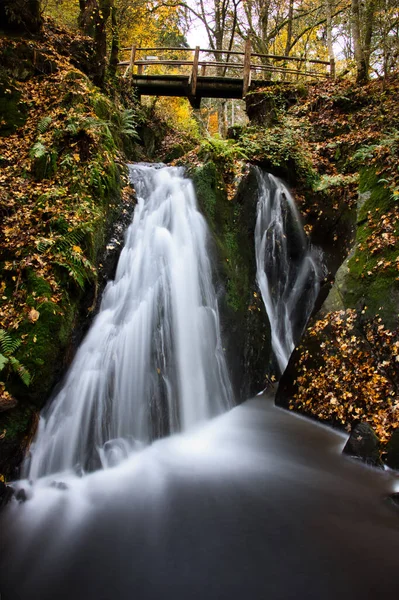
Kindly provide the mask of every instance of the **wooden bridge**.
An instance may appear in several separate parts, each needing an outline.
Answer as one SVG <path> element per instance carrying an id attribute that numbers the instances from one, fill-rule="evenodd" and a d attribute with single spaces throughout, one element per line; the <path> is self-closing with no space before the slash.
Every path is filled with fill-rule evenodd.
<path id="1" fill-rule="evenodd" d="M 135 46 L 121 49 L 124 53 L 130 53 L 130 57 L 117 65 L 124 70 L 124 77 L 136 87 L 139 95 L 172 96 L 187 97 L 195 108 L 199 108 L 202 98 L 244 98 L 250 89 L 283 81 L 298 81 L 311 78 L 330 78 L 335 76 L 335 62 L 311 58 L 252 53 L 250 41 L 246 41 L 244 52 L 219 50 L 201 49 L 198 45 L 195 49 L 176 47 L 164 47 L 144 48 Z"/>

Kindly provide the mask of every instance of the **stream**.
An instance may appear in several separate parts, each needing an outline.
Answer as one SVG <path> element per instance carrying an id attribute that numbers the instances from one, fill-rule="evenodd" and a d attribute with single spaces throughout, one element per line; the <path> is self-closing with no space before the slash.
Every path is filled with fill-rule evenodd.
<path id="1" fill-rule="evenodd" d="M 25 490 L 26 502 L 13 501 L 0 515 L 0 600 L 189 600 L 289 600 L 384 599 L 396 594 L 399 562 L 399 512 L 385 498 L 399 488 L 398 479 L 390 472 L 377 471 L 341 455 L 347 436 L 275 407 L 271 391 L 235 407 L 221 336 L 218 305 L 207 248 L 210 235 L 205 221 L 197 208 L 193 186 L 180 168 L 133 165 L 129 170 L 139 198 L 114 280 L 104 290 L 101 307 L 58 392 L 43 411 L 38 431 L 16 488 Z M 307 246 L 291 195 L 279 179 L 259 172 L 258 216 L 255 233 L 258 282 L 274 333 L 272 341 L 276 362 L 282 371 L 311 311 L 323 270 L 319 252 Z"/>

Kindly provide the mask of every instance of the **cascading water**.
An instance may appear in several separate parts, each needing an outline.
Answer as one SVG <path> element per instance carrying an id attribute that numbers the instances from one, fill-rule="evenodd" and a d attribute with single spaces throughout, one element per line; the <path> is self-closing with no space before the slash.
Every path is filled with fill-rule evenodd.
<path id="1" fill-rule="evenodd" d="M 82 472 L 116 464 L 133 449 L 163 435 L 185 429 L 227 409 L 233 396 L 220 338 L 218 310 L 207 247 L 208 230 L 205 221 L 197 209 L 193 185 L 178 168 L 139 166 L 130 166 L 130 175 L 138 196 L 138 203 L 118 264 L 115 281 L 109 282 L 104 292 L 100 310 L 70 369 L 62 388 L 42 419 L 25 473 L 33 479 L 43 475 L 69 469 Z"/>
<path id="2" fill-rule="evenodd" d="M 165 437 L 135 453 L 131 450 L 161 434 L 188 426 L 227 408 L 231 392 L 220 341 L 217 307 L 206 249 L 207 228 L 196 208 L 192 186 L 177 169 L 131 168 L 139 199 L 114 281 L 106 287 L 100 311 L 77 355 L 62 389 L 42 421 L 33 453 L 29 479 L 14 484 L 24 489 L 28 502 L 13 501 L 0 516 L 0 594 L 3 599 L 34 600 L 97 600 L 124 599 L 157 600 L 166 596 L 179 600 L 204 600 L 267 599 L 348 600 L 396 596 L 399 549 L 397 514 L 380 500 L 398 486 L 394 475 L 362 467 L 340 456 L 346 434 L 325 428 L 274 407 L 273 396 L 257 398 L 184 433 Z M 273 327 L 281 327 L 281 364 L 303 319 L 289 324 L 294 307 L 309 306 L 316 289 L 317 262 L 309 252 L 288 192 L 276 178 L 259 174 L 261 185 L 257 231 L 258 278 Z M 100 463 L 116 466 L 79 476 L 75 471 L 93 469 Z M 62 483 L 53 473 L 61 469 L 71 469 L 62 473 Z M 270 265 L 272 257 L 278 258 L 279 267 Z M 278 268 L 284 282 L 277 286 Z"/>
<path id="3" fill-rule="evenodd" d="M 315 248 L 310 247 L 302 226 L 300 216 L 290 193 L 282 181 L 272 175 L 256 169 L 259 191 L 255 232 L 255 245 L 257 272 L 257 280 L 270 323 L 272 347 L 281 373 L 285 370 L 291 353 L 305 326 L 312 310 L 319 291 L 319 282 L 322 274 L 321 257 Z"/>

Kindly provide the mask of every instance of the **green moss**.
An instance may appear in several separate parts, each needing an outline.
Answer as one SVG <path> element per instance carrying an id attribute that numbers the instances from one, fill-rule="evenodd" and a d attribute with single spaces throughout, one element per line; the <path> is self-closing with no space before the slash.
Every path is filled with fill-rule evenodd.
<path id="1" fill-rule="evenodd" d="M 199 204 L 211 229 L 218 248 L 218 252 L 221 260 L 226 282 L 226 297 L 229 307 L 236 312 L 246 312 L 250 295 L 249 272 L 248 263 L 250 259 L 247 252 L 248 248 L 247 239 L 243 240 L 247 233 L 239 228 L 242 224 L 241 215 L 242 207 L 233 201 L 228 200 L 221 169 L 216 166 L 214 162 L 208 162 L 202 167 L 195 169 L 191 175 L 196 189 Z"/>
<path id="2" fill-rule="evenodd" d="M 349 272 L 347 277 L 344 298 L 345 305 L 349 307 L 355 307 L 361 302 L 367 306 L 368 314 L 380 314 L 388 326 L 396 326 L 399 306 L 399 287 L 397 277 L 396 259 L 399 255 L 399 248 L 385 247 L 380 251 L 372 254 L 367 245 L 367 240 L 374 234 L 367 215 L 372 214 L 374 222 L 382 215 L 393 207 L 392 193 L 379 180 L 374 167 L 361 170 L 360 181 L 360 192 L 367 195 L 365 200 L 358 213 L 358 225 L 356 237 L 356 248 L 353 256 L 348 262 Z M 399 231 L 397 227 L 396 236 L 399 236 Z M 380 266 L 387 263 L 391 266 Z"/>
<path id="3" fill-rule="evenodd" d="M 361 222 L 367 218 L 369 212 L 374 212 L 377 210 L 381 214 L 392 207 L 392 193 L 379 178 L 375 168 L 363 168 L 360 172 L 360 176 L 359 189 L 360 193 L 368 193 L 369 196 L 360 208 L 358 216 L 358 222 Z"/>
<path id="4" fill-rule="evenodd" d="M 6 136 L 13 133 L 21 126 L 25 123 L 27 116 L 27 108 L 25 104 L 20 101 L 21 97 L 21 93 L 17 89 L 7 74 L 0 69 L 0 136 Z"/>
<path id="5" fill-rule="evenodd" d="M 7 442 L 13 441 L 19 438 L 26 433 L 33 415 L 34 409 L 30 406 L 26 404 L 19 404 L 15 408 L 0 414 L 0 432 L 5 434 L 3 439 Z"/>

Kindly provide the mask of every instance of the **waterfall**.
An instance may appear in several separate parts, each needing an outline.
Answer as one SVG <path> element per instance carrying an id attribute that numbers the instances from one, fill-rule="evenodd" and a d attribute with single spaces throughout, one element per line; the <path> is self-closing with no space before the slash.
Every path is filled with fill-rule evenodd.
<path id="1" fill-rule="evenodd" d="M 130 452 L 164 435 L 186 429 L 227 409 L 233 396 L 221 342 L 218 309 L 207 248 L 208 230 L 204 219 L 197 209 L 193 186 L 179 168 L 130 165 L 130 178 L 136 189 L 138 201 L 119 261 L 115 278 L 105 288 L 99 312 L 78 351 L 61 389 L 41 418 L 37 435 L 25 472 L 32 479 L 51 473 L 67 470 L 83 472 L 117 464 Z"/>
<path id="2" fill-rule="evenodd" d="M 272 347 L 280 372 L 284 372 L 295 344 L 307 323 L 319 291 L 319 283 L 322 273 L 321 255 L 317 248 L 310 247 L 301 223 L 301 219 L 292 196 L 282 181 L 270 174 L 263 173 L 260 169 L 256 169 L 259 193 L 257 208 L 257 218 L 255 230 L 255 246 L 258 284 L 270 323 Z"/>

